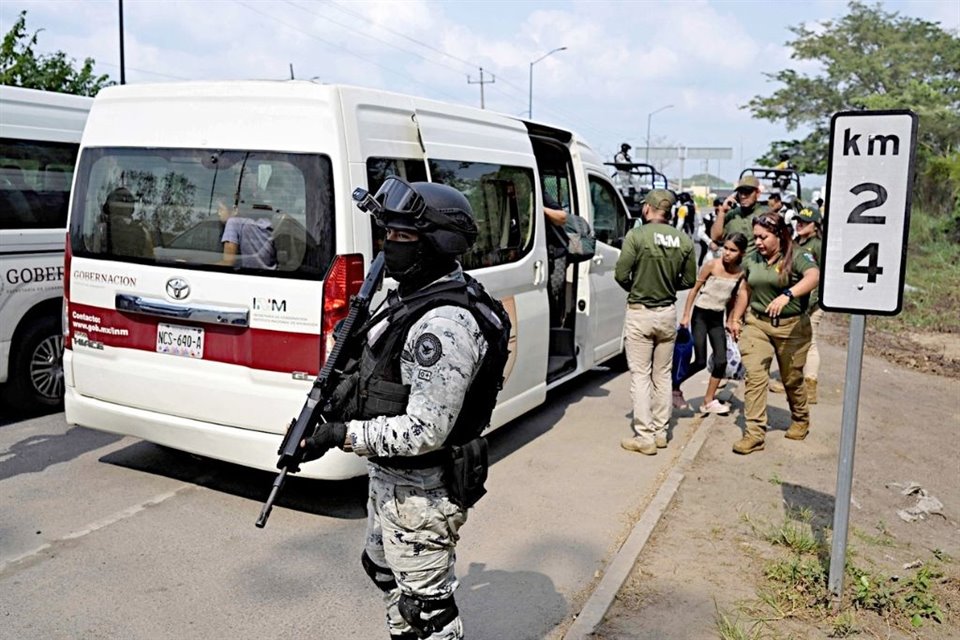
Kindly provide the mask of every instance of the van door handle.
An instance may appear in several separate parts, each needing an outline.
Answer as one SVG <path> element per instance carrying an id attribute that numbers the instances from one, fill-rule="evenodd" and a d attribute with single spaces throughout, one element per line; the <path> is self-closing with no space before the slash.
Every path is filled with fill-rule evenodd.
<path id="1" fill-rule="evenodd" d="M 536 286 L 540 285 L 543 281 L 543 263 L 540 259 L 534 262 L 534 274 L 533 285 Z"/>
<path id="2" fill-rule="evenodd" d="M 604 261 L 602 256 L 600 255 L 595 255 L 592 259 L 593 263 L 597 265 L 601 265 Z"/>
<path id="3" fill-rule="evenodd" d="M 117 310 L 140 314 L 172 319 L 188 320 L 200 323 L 241 327 L 249 327 L 249 310 L 244 309 L 199 305 L 188 306 L 171 304 L 159 299 L 149 298 L 127 294 L 115 294 L 115 306 Z"/>

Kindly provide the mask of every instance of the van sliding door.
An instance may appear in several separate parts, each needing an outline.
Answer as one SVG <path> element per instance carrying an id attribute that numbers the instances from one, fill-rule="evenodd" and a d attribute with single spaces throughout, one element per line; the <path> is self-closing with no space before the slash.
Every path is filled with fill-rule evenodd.
<path id="1" fill-rule="evenodd" d="M 510 356 L 505 373 L 506 380 L 494 418 L 494 424 L 501 424 L 541 403 L 545 397 L 549 334 L 549 313 L 547 295 L 547 259 L 537 194 L 536 161 L 527 131 L 521 122 L 493 114 L 476 115 L 475 111 L 456 106 L 425 102 L 417 105 L 415 115 L 431 181 L 452 185 L 465 194 L 471 204 L 479 231 L 478 241 L 462 260 L 464 268 L 482 282 L 491 295 L 501 300 L 510 314 L 513 325 Z"/>

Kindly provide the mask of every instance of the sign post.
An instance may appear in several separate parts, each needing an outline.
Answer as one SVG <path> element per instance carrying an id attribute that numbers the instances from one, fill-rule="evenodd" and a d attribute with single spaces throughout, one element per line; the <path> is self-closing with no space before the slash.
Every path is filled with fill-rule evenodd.
<path id="1" fill-rule="evenodd" d="M 832 117 L 825 203 L 828 208 L 823 245 L 820 291 L 821 306 L 826 310 L 851 314 L 848 345 L 830 567 L 828 586 L 835 596 L 841 596 L 846 555 L 866 315 L 897 315 L 902 307 L 918 119 L 913 112 L 906 110 L 839 112 Z"/>

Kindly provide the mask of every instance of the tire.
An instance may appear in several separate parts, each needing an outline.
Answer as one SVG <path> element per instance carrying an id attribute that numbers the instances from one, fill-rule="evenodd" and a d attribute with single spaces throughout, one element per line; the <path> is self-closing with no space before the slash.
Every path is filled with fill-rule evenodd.
<path id="1" fill-rule="evenodd" d="M 60 323 L 56 317 L 44 316 L 39 318 L 21 334 L 14 347 L 10 363 L 10 373 L 4 393 L 6 399 L 11 405 L 23 410 L 58 408 L 62 405 L 64 392 L 63 353 L 63 337 Z"/>

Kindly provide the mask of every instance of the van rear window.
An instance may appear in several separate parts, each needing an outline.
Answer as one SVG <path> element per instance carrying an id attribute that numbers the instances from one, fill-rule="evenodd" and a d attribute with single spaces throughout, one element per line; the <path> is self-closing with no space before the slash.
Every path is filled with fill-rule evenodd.
<path id="1" fill-rule="evenodd" d="M 81 153 L 71 220 L 71 239 L 73 255 L 151 264 L 171 264 L 184 268 L 243 271 L 283 277 L 322 278 L 334 255 L 334 199 L 330 159 L 324 155 L 232 150 L 105 148 L 87 148 Z"/>

